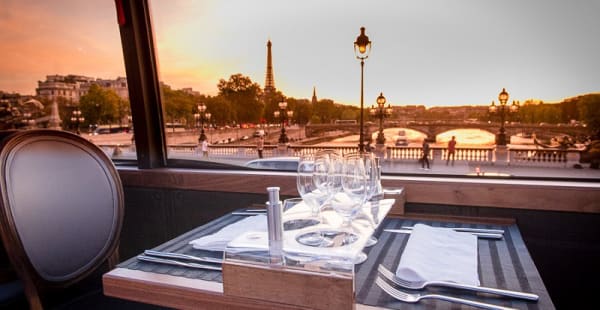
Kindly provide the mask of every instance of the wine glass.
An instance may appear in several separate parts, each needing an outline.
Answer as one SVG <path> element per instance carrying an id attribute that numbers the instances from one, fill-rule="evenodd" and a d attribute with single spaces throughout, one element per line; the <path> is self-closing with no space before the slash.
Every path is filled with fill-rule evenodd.
<path id="1" fill-rule="evenodd" d="M 378 207 L 377 202 L 381 195 L 380 170 L 379 170 L 377 158 L 371 153 L 351 153 L 346 156 L 352 156 L 363 159 L 365 170 L 367 177 L 367 199 L 365 199 L 371 203 L 363 205 L 369 207 L 369 210 L 362 210 L 363 212 L 358 215 L 357 219 L 366 219 L 371 225 L 375 226 L 374 220 L 377 220 L 375 215 L 372 220 L 367 214 L 367 211 L 372 214 Z M 377 240 L 374 236 L 370 236 L 367 240 L 365 247 L 369 247 L 376 244 Z"/>
<path id="2" fill-rule="evenodd" d="M 369 211 L 373 212 L 378 206 L 378 201 L 381 197 L 382 190 L 381 185 L 381 180 L 379 163 L 378 158 L 371 153 L 362 153 L 361 155 L 364 159 L 367 176 L 368 195 L 367 199 L 370 203 L 369 204 Z M 370 236 L 367 240 L 365 247 L 369 247 L 376 244 L 378 240 L 374 236 Z M 373 213 L 373 221 L 378 221 L 377 220 L 377 216 Z M 375 226 L 376 222 L 372 224 Z M 372 221 L 369 220 L 370 224 Z"/>
<path id="3" fill-rule="evenodd" d="M 328 199 L 330 199 L 338 192 L 342 191 L 341 176 L 344 161 L 342 154 L 335 150 L 329 149 L 317 151 L 316 155 L 318 158 L 322 158 L 327 161 L 327 169 L 326 181 L 318 183 L 318 187 L 328 193 Z"/>
<path id="4" fill-rule="evenodd" d="M 351 154 L 350 156 L 345 156 L 340 178 L 341 182 L 342 191 L 335 194 L 332 199 L 332 206 L 343 218 L 342 228 L 350 228 L 352 219 L 358 212 L 367 198 L 369 189 L 368 188 L 366 171 L 364 162 L 360 156 L 355 156 Z"/>
<path id="5" fill-rule="evenodd" d="M 330 182 L 329 178 L 330 166 L 330 154 L 326 152 L 318 152 L 314 154 L 306 154 L 301 156 L 299 161 L 297 179 L 297 189 L 305 203 L 307 203 L 311 209 L 310 217 L 314 219 L 319 223 L 323 221 L 320 216 L 321 209 L 326 203 L 330 197 Z M 331 245 L 331 240 L 320 231 L 303 234 L 297 237 L 298 242 L 305 245 L 320 247 L 326 247 Z"/>
<path id="6" fill-rule="evenodd" d="M 347 239 L 357 239 L 357 235 L 353 234 L 353 230 L 351 222 L 354 217 L 360 210 L 369 195 L 369 190 L 367 180 L 367 172 L 365 166 L 365 162 L 362 156 L 355 154 L 350 154 L 344 157 L 341 175 L 341 183 L 342 191 L 335 193 L 331 200 L 331 204 L 334 209 L 343 219 L 340 229 L 349 233 Z M 366 254 L 360 252 L 354 259 L 354 263 L 357 264 L 364 262 L 367 258 Z M 346 245 L 354 241 L 347 240 Z"/>
<path id="7" fill-rule="evenodd" d="M 313 218 L 319 218 L 320 209 L 329 197 L 326 188 L 327 178 L 327 162 L 314 154 L 304 154 L 300 156 L 297 172 L 297 189 L 304 202 L 308 204 L 311 210 L 310 216 Z"/>
<path id="8" fill-rule="evenodd" d="M 321 215 L 325 205 L 327 205 L 335 193 L 341 191 L 341 172 L 343 160 L 342 156 L 338 151 L 330 149 L 321 150 L 311 155 L 305 155 L 301 156 L 298 171 L 297 183 L 298 191 L 307 204 L 312 208 L 311 216 L 318 218 L 321 223 L 326 223 L 326 218 Z M 335 231 L 320 230 L 300 235 L 296 238 L 299 243 L 311 246 L 326 247 L 337 246 L 341 245 L 334 241 L 332 236 L 337 234 Z M 340 241 L 340 238 L 335 239 Z"/>

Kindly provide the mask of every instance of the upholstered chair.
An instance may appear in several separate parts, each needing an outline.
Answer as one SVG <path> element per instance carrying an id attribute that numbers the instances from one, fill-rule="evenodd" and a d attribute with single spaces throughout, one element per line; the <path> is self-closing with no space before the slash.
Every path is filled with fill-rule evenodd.
<path id="1" fill-rule="evenodd" d="M 110 299 L 102 295 L 99 275 L 115 266 L 118 261 L 118 246 L 124 211 L 123 189 L 117 170 L 108 156 L 98 147 L 81 136 L 62 131 L 41 129 L 16 132 L 4 139 L 0 147 L 0 181 L 1 189 L 0 212 L 0 230 L 3 243 L 12 266 L 21 280 L 30 309 L 39 309 L 67 304 L 69 298 L 88 296 L 85 290 L 67 294 L 69 288 L 90 282 L 97 292 L 96 300 Z M 88 280 L 95 275 L 99 281 Z"/>

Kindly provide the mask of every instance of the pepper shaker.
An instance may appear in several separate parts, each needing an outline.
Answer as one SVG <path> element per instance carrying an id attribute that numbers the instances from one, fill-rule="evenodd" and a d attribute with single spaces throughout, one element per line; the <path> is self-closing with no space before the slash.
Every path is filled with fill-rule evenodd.
<path id="1" fill-rule="evenodd" d="M 276 264 L 282 264 L 283 233 L 282 206 L 279 195 L 280 187 L 268 187 L 267 190 L 268 194 L 267 211 L 268 237 L 269 241 L 269 254 L 271 263 Z"/>

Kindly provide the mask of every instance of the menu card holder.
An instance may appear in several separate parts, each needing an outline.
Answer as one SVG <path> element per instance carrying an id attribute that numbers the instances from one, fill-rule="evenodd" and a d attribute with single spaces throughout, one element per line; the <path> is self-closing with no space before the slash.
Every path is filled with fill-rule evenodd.
<path id="1" fill-rule="evenodd" d="M 298 242 L 296 236 L 317 229 L 324 232 L 335 232 L 341 223 L 341 219 L 335 211 L 330 210 L 320 213 L 324 220 L 319 224 L 296 230 L 292 229 L 283 232 L 283 252 L 269 251 L 269 244 L 267 234 L 253 232 L 241 235 L 229 243 L 225 252 L 222 266 L 223 282 L 223 290 L 226 295 L 272 302 L 275 306 L 279 304 L 304 308 L 328 310 L 333 309 L 355 309 L 354 272 L 353 258 L 361 253 L 368 239 L 390 211 L 395 202 L 395 196 L 401 196 L 403 205 L 404 190 L 400 189 L 391 193 L 392 197 L 374 202 L 372 206 L 363 210 L 359 217 L 363 224 L 354 226 L 352 234 L 358 237 L 355 241 L 342 245 L 331 247 L 311 247 Z M 291 209 L 297 217 L 304 211 Z M 291 214 L 283 214 L 284 218 Z"/>
<path id="2" fill-rule="evenodd" d="M 353 272 L 326 272 L 275 264 L 261 263 L 250 263 L 240 260 L 226 259 L 222 266 L 224 295 L 271 301 L 277 303 L 305 307 L 312 309 L 354 309 L 355 300 Z"/>

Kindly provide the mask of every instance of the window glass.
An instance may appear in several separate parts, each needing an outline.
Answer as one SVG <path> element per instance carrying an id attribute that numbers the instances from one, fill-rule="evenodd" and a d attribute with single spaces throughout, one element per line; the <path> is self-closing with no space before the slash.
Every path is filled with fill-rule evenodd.
<path id="1" fill-rule="evenodd" d="M 416 2 L 390 1 L 322 1 L 310 0 L 294 2 L 269 0 L 182 1 L 151 1 L 164 107 L 169 157 L 272 169 L 271 163 L 248 163 L 260 157 L 273 160 L 332 147 L 348 152 L 363 148 L 380 156 L 384 173 L 443 175 L 474 177 L 597 178 L 600 144 L 597 140 L 600 127 L 599 54 L 600 21 L 595 16 L 599 6 L 591 0 L 572 3 L 553 1 L 473 1 L 469 0 Z M 276 165 L 285 170 L 292 166 Z"/>
<path id="2" fill-rule="evenodd" d="M 115 13 L 114 1 L 80 1 L 74 0 L 40 1 L 27 0 L 22 1 L 2 1 L 2 9 L 0 13 L 0 39 L 2 43 L 0 63 L 0 130 L 12 129 L 53 128 L 78 133 L 99 145 L 114 158 L 136 158 L 132 142 L 132 133 L 129 98 L 119 31 Z"/>

